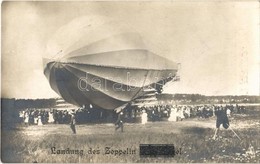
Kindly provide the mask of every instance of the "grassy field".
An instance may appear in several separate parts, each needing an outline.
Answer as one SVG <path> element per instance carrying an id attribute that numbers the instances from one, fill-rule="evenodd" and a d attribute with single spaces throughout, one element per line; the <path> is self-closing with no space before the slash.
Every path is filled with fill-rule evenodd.
<path id="1" fill-rule="evenodd" d="M 177 122 L 150 122 L 146 125 L 136 124 L 125 124 L 123 133 L 114 131 L 114 124 L 108 124 L 82 125 L 77 125 L 77 135 L 72 134 L 69 125 L 56 125 L 32 126 L 20 126 L 15 129 L 2 131 L 2 135 L 1 156 L 2 162 L 37 162 L 52 163 L 56 162 L 63 163 L 89 163 L 96 162 L 100 163 L 111 162 L 137 162 L 141 163 L 148 162 L 167 162 L 165 163 L 174 162 L 251 162 L 256 163 L 260 162 L 260 109 L 241 115 L 234 115 L 231 121 L 231 126 L 241 139 L 236 138 L 231 130 L 227 130 L 221 129 L 220 136 L 216 140 L 212 140 L 215 124 L 215 118 L 205 119 L 189 119 Z M 181 148 L 181 154 L 176 155 L 172 158 L 139 158 L 139 144 L 173 144 L 177 149 Z M 118 155 L 105 154 L 104 147 L 111 147 L 111 149 L 123 149 L 129 148 L 136 150 L 136 154 Z M 67 149 L 65 148 L 84 150 L 84 155 L 68 154 L 51 154 L 51 147 L 56 147 L 56 149 Z M 247 152 L 251 144 L 254 149 L 255 154 L 248 154 Z M 96 150 L 100 150 L 100 154 L 90 154 L 89 149 Z"/>

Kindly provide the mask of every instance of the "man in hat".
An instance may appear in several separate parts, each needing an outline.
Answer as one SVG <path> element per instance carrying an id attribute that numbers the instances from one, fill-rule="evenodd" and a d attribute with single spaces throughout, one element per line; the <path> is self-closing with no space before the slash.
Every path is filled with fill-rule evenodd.
<path id="1" fill-rule="evenodd" d="M 229 127 L 229 122 L 226 111 L 221 105 L 220 107 L 215 110 L 215 114 L 217 118 L 216 123 L 216 128 L 215 133 L 213 139 L 215 140 L 221 124 L 222 124 L 222 126 L 226 129 L 230 128 Z"/>
<path id="2" fill-rule="evenodd" d="M 116 120 L 115 127 L 116 125 L 115 130 L 116 131 L 120 128 L 121 128 L 121 132 L 123 132 L 123 123 L 122 119 L 123 115 L 123 112 L 120 112 L 118 115 L 117 122 Z"/>
<path id="3" fill-rule="evenodd" d="M 71 115 L 70 127 L 72 130 L 73 134 L 76 134 L 76 128 L 75 127 L 76 123 L 75 112 L 76 111 L 72 110 Z"/>

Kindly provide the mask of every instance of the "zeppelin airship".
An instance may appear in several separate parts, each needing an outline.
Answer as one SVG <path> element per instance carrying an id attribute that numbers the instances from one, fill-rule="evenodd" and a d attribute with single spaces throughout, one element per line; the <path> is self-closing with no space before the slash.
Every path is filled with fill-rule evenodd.
<path id="1" fill-rule="evenodd" d="M 145 45 L 140 34 L 132 29 L 129 29 L 127 25 L 112 21 L 102 22 L 95 19 L 90 20 L 82 19 L 78 19 L 60 28 L 48 45 L 50 58 L 44 58 L 44 73 L 49 82 L 51 88 L 67 102 L 79 106 L 91 106 L 94 108 L 109 110 L 115 110 L 129 103 L 137 104 L 145 100 L 153 99 L 155 93 L 161 93 L 164 84 L 175 79 L 178 69 L 178 64 L 170 60 L 160 56 L 150 51 Z"/>

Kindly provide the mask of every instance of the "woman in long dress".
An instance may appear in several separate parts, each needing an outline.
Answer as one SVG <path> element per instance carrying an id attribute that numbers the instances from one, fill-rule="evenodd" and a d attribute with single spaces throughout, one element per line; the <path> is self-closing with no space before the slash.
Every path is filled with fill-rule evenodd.
<path id="1" fill-rule="evenodd" d="M 48 123 L 54 123 L 54 119 L 53 114 L 52 112 L 49 112 L 49 116 Z"/>
<path id="2" fill-rule="evenodd" d="M 37 125 L 38 123 L 38 117 L 36 116 L 34 116 L 34 124 Z"/>
<path id="3" fill-rule="evenodd" d="M 169 116 L 168 121 L 177 121 L 177 115 L 176 111 L 177 109 L 176 108 L 172 108 L 171 111 L 170 118 Z"/>
<path id="4" fill-rule="evenodd" d="M 29 123 L 29 115 L 27 111 L 25 112 L 24 121 L 25 125 L 28 125 Z"/>
<path id="5" fill-rule="evenodd" d="M 38 125 L 41 126 L 43 125 L 41 117 L 41 115 L 39 115 L 38 118 Z"/>
<path id="6" fill-rule="evenodd" d="M 147 114 L 145 110 L 144 109 L 141 117 L 142 117 L 142 121 L 141 119 L 142 124 L 146 124 L 147 122 L 147 118 L 148 120 L 147 115 Z"/>
<path id="7" fill-rule="evenodd" d="M 179 113 L 181 121 L 185 118 L 183 108 L 181 108 L 179 112 L 181 113 Z"/>

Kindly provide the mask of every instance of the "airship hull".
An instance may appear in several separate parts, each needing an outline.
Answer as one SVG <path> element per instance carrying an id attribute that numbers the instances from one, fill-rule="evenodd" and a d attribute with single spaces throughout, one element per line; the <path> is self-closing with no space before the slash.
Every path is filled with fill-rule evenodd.
<path id="1" fill-rule="evenodd" d="M 104 109 L 112 110 L 144 94 L 143 88 L 147 87 L 160 81 L 175 76 L 177 71 L 176 65 L 167 60 L 147 51 L 142 51 L 143 53 L 139 53 L 138 57 L 133 55 L 130 57 L 123 54 L 119 57 L 116 53 L 106 54 L 109 62 L 101 63 L 105 60 L 103 55 L 96 54 L 94 59 L 92 55 L 87 55 L 83 58 L 71 59 L 56 61 L 51 61 L 46 65 L 44 73 L 47 78 L 48 79 L 52 89 L 57 93 L 66 101 L 72 104 L 80 106 L 92 104 L 93 106 Z M 152 62 L 147 64 L 140 64 L 140 59 L 137 63 L 137 60 L 141 58 L 146 58 L 146 60 L 141 60 L 143 63 L 148 61 Z M 166 63 L 170 66 L 166 68 L 164 63 Z M 122 58 L 126 60 L 122 62 Z M 149 64 L 153 64 L 150 67 Z M 143 54 L 143 56 L 139 55 Z"/>
<path id="2" fill-rule="evenodd" d="M 167 81 L 175 76 L 177 71 L 177 64 L 167 59 L 152 53 L 145 45 L 141 36 L 126 24 L 116 21 L 111 21 L 101 17 L 93 17 L 93 19 L 88 17 L 76 19 L 66 25 L 63 26 L 55 33 L 47 46 L 46 56 L 49 55 L 48 59 L 44 59 L 44 73 L 48 80 L 52 89 L 69 103 L 80 106 L 84 105 L 87 106 L 91 105 L 95 108 L 99 108 L 112 110 L 132 101 L 145 94 L 144 88 L 159 83 L 161 85 L 162 81 Z"/>

